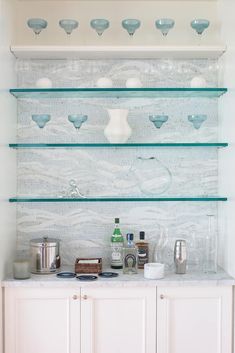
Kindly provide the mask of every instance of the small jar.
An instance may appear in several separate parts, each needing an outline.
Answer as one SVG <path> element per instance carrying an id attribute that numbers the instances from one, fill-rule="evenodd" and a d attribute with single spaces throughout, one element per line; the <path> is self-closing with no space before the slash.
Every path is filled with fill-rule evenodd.
<path id="1" fill-rule="evenodd" d="M 25 260 L 15 260 L 13 264 L 13 275 L 14 279 L 18 279 L 22 280 L 25 279 L 29 279 L 30 277 L 30 268 L 29 261 Z"/>

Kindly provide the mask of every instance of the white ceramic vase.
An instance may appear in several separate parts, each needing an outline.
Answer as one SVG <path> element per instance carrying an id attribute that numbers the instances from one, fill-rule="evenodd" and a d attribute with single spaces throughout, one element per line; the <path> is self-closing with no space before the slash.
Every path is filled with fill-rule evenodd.
<path id="1" fill-rule="evenodd" d="M 132 130 L 129 125 L 127 120 L 128 112 L 130 112 L 126 109 L 107 109 L 110 118 L 109 122 L 104 131 L 104 134 L 107 139 L 110 143 L 125 143 L 129 138 L 131 136 Z"/>

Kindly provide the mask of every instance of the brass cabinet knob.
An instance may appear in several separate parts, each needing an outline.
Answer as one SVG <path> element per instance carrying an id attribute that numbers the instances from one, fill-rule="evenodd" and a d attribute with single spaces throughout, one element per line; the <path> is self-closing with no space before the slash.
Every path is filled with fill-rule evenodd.
<path id="1" fill-rule="evenodd" d="M 77 300 L 78 298 L 78 296 L 77 295 L 73 295 L 73 300 Z"/>
<path id="2" fill-rule="evenodd" d="M 87 300 L 89 298 L 87 297 L 89 296 L 85 295 L 83 297 L 84 300 Z"/>
<path id="3" fill-rule="evenodd" d="M 160 299 L 164 299 L 164 295 L 162 293 L 160 296 Z"/>

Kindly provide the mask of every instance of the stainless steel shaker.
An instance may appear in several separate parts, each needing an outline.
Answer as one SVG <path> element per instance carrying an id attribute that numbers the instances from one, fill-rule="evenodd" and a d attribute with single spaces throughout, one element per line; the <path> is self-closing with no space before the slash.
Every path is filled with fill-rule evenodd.
<path id="1" fill-rule="evenodd" d="M 176 274 L 185 274 L 186 272 L 187 255 L 186 246 L 186 242 L 187 241 L 179 239 L 181 240 L 176 240 L 174 250 L 174 254 L 175 270 Z"/>

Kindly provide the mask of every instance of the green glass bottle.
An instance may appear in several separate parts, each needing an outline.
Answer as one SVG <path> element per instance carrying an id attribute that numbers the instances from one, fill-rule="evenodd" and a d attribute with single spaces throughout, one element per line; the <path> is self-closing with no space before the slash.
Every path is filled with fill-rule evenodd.
<path id="1" fill-rule="evenodd" d="M 120 229 L 119 226 L 120 221 L 119 218 L 115 218 L 115 226 L 113 234 L 111 238 L 111 268 L 116 269 L 122 269 L 123 265 L 123 258 L 122 260 L 123 254 L 123 249 L 124 239 L 123 237 Z"/>

